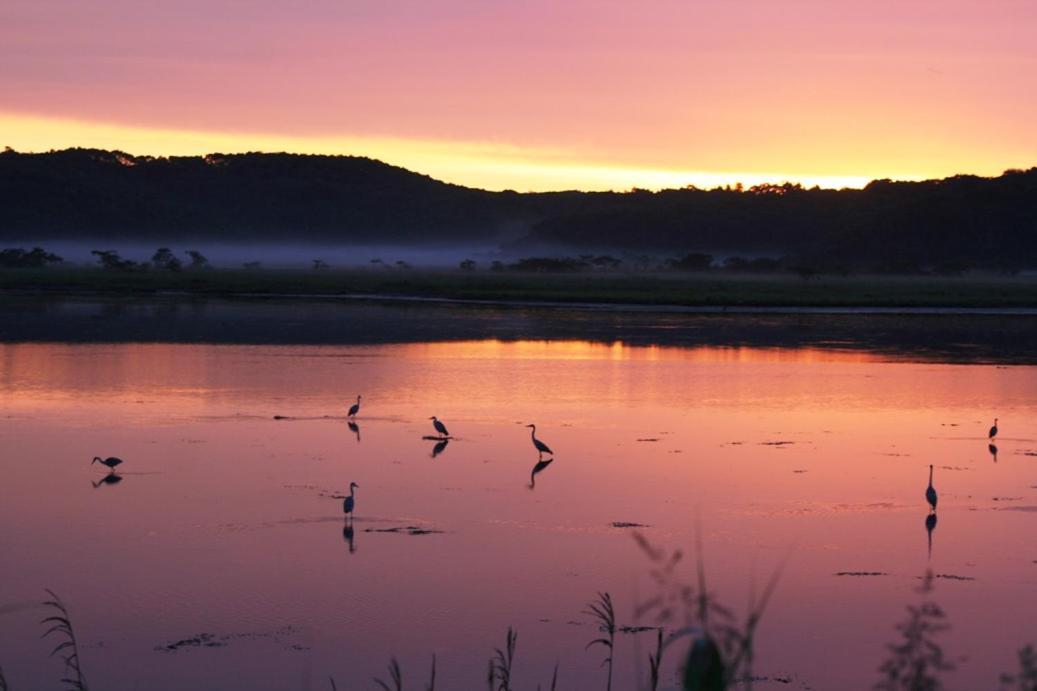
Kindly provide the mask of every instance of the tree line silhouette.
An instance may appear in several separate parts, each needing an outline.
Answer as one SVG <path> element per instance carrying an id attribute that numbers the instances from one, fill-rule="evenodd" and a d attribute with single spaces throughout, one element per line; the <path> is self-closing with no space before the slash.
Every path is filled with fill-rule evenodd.
<path id="1" fill-rule="evenodd" d="M 0 154 L 0 239 L 87 239 L 134 240 L 182 238 L 225 241 L 318 241 L 416 244 L 470 242 L 504 245 L 520 253 L 654 252 L 694 259 L 694 255 L 741 256 L 749 271 L 760 258 L 815 272 L 862 270 L 956 273 L 973 268 L 1011 272 L 1037 267 L 1037 169 L 1007 171 L 994 179 L 965 175 L 919 182 L 874 181 L 862 189 L 807 189 L 795 184 L 672 189 L 663 191 L 518 193 L 477 190 L 443 182 L 368 158 L 260 153 L 159 158 L 85 148 L 24 155 L 8 149 Z"/>

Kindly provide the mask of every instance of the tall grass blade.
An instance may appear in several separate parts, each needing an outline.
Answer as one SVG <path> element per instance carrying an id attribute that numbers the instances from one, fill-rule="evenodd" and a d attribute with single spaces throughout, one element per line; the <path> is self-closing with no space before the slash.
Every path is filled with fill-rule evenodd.
<path id="1" fill-rule="evenodd" d="M 392 656 L 388 669 L 392 686 L 380 679 L 376 678 L 373 681 L 384 691 L 402 691 L 402 674 L 400 666 L 396 658 Z"/>
<path id="2" fill-rule="evenodd" d="M 64 673 L 65 677 L 60 680 L 72 691 L 88 691 L 87 683 L 81 667 L 81 660 L 78 647 L 78 642 L 73 629 L 69 613 L 62 600 L 53 591 L 46 589 L 47 594 L 52 598 L 43 602 L 43 606 L 56 613 L 41 620 L 41 624 L 50 624 L 49 628 L 42 634 L 41 638 L 47 638 L 53 634 L 57 636 L 59 641 L 49 655 L 61 657 L 65 665 Z"/>
<path id="3" fill-rule="evenodd" d="M 611 691 L 613 656 L 616 628 L 615 613 L 610 594 L 599 592 L 597 602 L 589 603 L 586 613 L 598 621 L 600 630 L 606 633 L 606 637 L 597 638 L 588 643 L 586 649 L 596 645 L 601 645 L 607 649 L 607 655 L 602 664 L 608 667 L 606 691 Z"/>

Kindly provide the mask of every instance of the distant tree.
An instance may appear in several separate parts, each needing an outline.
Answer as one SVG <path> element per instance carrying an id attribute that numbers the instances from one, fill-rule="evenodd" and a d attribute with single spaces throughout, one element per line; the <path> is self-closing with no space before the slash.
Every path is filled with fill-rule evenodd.
<path id="1" fill-rule="evenodd" d="M 98 251 L 100 250 L 92 250 L 91 254 L 96 256 L 99 263 L 103 269 L 107 270 L 130 271 L 141 268 L 137 263 L 123 258 L 114 250 Z"/>
<path id="2" fill-rule="evenodd" d="M 29 251 L 18 248 L 11 248 L 0 251 L 0 267 L 11 268 L 43 268 L 51 264 L 61 263 L 64 258 L 46 251 L 39 247 L 35 247 Z"/>
<path id="3" fill-rule="evenodd" d="M 380 258 L 374 258 L 369 261 L 369 263 L 374 266 L 379 266 L 383 267 L 386 266 L 384 261 Z"/>
<path id="4" fill-rule="evenodd" d="M 596 267 L 602 269 L 616 269 L 623 263 L 620 259 L 607 255 L 600 255 L 595 257 L 591 260 L 591 264 Z"/>
<path id="5" fill-rule="evenodd" d="M 817 277 L 821 273 L 816 267 L 805 265 L 799 265 L 790 267 L 790 271 L 797 274 L 801 278 L 805 280 L 809 280 Z"/>
<path id="6" fill-rule="evenodd" d="M 781 260 L 767 257 L 763 257 L 752 259 L 748 259 L 738 256 L 733 256 L 725 259 L 723 263 L 723 268 L 727 270 L 734 271 L 764 273 L 777 271 L 781 269 L 783 264 Z"/>
<path id="7" fill-rule="evenodd" d="M 566 257 L 559 258 L 539 257 L 523 258 L 512 264 L 508 268 L 515 271 L 532 272 L 576 272 L 589 268 L 589 264 L 580 258 Z"/>
<path id="8" fill-rule="evenodd" d="M 496 260 L 491 261 L 490 271 L 500 272 L 505 271 L 506 267 L 502 261 Z"/>
<path id="9" fill-rule="evenodd" d="M 196 250 L 190 250 L 186 252 L 190 260 L 189 268 L 192 270 L 201 270 L 210 268 L 209 260 L 200 252 Z"/>
<path id="10" fill-rule="evenodd" d="M 329 265 L 324 261 L 320 259 L 314 259 L 312 262 L 312 266 L 313 270 L 325 270 L 329 268 Z"/>
<path id="11" fill-rule="evenodd" d="M 155 252 L 151 259 L 152 263 L 158 268 L 176 272 L 181 271 L 183 265 L 181 260 L 175 256 L 169 248 L 162 247 Z"/>
<path id="12" fill-rule="evenodd" d="M 760 257 L 750 261 L 748 267 L 750 271 L 764 273 L 777 271 L 781 269 L 783 265 L 782 260 L 768 257 Z"/>
<path id="13" fill-rule="evenodd" d="M 405 270 L 413 268 L 407 261 L 399 260 L 395 262 L 396 268 Z"/>
<path id="14" fill-rule="evenodd" d="M 960 276 L 968 272 L 971 268 L 967 262 L 958 260 L 948 260 L 939 263 L 933 267 L 933 271 L 938 274 L 944 276 Z"/>
<path id="15" fill-rule="evenodd" d="M 462 271 L 474 271 L 476 268 L 476 262 L 471 259 L 466 259 L 460 262 L 459 267 Z"/>
<path id="16" fill-rule="evenodd" d="M 714 258 L 711 254 L 697 253 L 689 253 L 682 258 L 668 260 L 667 265 L 673 269 L 683 271 L 704 271 L 710 269 L 713 263 Z"/>

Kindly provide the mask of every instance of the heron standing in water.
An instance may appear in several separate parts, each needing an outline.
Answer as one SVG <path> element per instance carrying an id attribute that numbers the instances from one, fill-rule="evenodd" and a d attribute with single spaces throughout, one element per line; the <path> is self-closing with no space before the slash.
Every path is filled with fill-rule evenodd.
<path id="1" fill-rule="evenodd" d="M 931 512 L 935 513 L 936 511 L 938 498 L 937 493 L 932 484 L 933 478 L 933 465 L 930 465 L 929 483 L 925 493 L 926 499 L 931 508 Z"/>
<path id="2" fill-rule="evenodd" d="M 358 413 L 360 409 L 361 396 L 358 394 L 356 403 L 352 405 L 349 409 L 347 417 L 355 417 Z"/>
<path id="3" fill-rule="evenodd" d="M 428 418 L 433 421 L 433 425 L 436 430 L 440 436 L 445 437 L 449 437 L 449 433 L 446 426 L 435 416 Z"/>
<path id="4" fill-rule="evenodd" d="M 357 483 L 351 481 L 350 486 L 350 492 L 349 496 L 345 497 L 343 504 L 343 509 L 344 513 L 347 518 L 351 517 L 354 511 L 356 503 L 354 493 L 355 489 L 359 487 Z"/>
<path id="5" fill-rule="evenodd" d="M 536 428 L 535 424 L 530 424 L 525 426 L 531 429 L 531 436 L 532 442 L 540 455 L 541 456 L 546 453 L 553 456 L 553 451 L 543 442 L 536 438 Z"/>
<path id="6" fill-rule="evenodd" d="M 117 466 L 123 463 L 122 459 L 115 457 L 109 457 L 104 459 L 95 456 L 90 464 L 99 463 L 108 467 L 110 472 L 114 472 Z"/>
<path id="7" fill-rule="evenodd" d="M 998 433 L 998 420 L 999 419 L 995 418 L 993 426 L 989 430 L 988 439 L 992 441 L 996 437 Z"/>

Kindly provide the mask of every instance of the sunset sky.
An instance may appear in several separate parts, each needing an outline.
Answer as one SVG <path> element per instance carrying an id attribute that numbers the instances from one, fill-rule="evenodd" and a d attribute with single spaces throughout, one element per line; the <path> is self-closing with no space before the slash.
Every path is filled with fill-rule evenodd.
<path id="1" fill-rule="evenodd" d="M 85 145 L 158 155 L 258 150 L 367 155 L 461 184 L 494 189 L 615 189 L 791 180 L 826 186 L 859 185 L 874 177 L 923 178 L 966 172 L 986 175 L 1037 165 L 1037 6 L 1033 0 L 858 1 L 802 0 L 771 2 L 752 0 L 653 2 L 572 1 L 220 0 L 3 0 L 0 4 L 0 145 L 26 152 Z"/>

